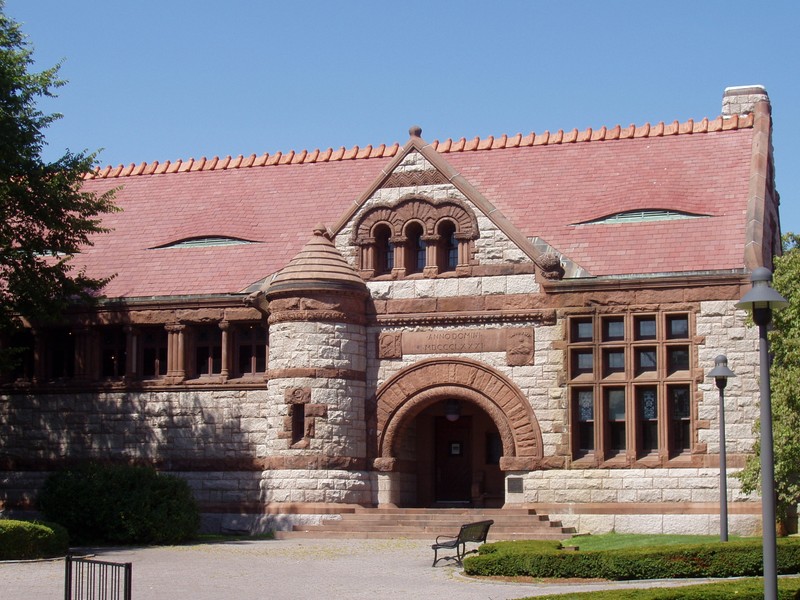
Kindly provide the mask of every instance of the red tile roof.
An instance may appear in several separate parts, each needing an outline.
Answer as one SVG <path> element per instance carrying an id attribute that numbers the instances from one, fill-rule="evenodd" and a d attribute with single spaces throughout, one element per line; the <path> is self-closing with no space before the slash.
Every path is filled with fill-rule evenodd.
<path id="1" fill-rule="evenodd" d="M 430 145 L 528 237 L 542 239 L 595 276 L 742 268 L 754 117 L 731 118 L 662 125 L 494 137 L 434 142 Z M 115 231 L 101 237 L 79 259 L 93 276 L 118 273 L 105 290 L 108 297 L 138 297 L 238 293 L 282 268 L 304 245 L 317 222 L 336 223 L 402 148 L 396 145 L 218 159 L 151 163 L 100 169 L 86 177 L 85 189 L 101 191 L 120 186 L 116 202 L 124 211 L 106 216 L 103 223 Z M 635 209 L 668 209 L 710 216 L 697 219 L 627 224 L 580 224 L 603 216 Z M 224 236 L 257 242 L 252 244 L 190 248 L 156 248 L 181 239 Z"/>

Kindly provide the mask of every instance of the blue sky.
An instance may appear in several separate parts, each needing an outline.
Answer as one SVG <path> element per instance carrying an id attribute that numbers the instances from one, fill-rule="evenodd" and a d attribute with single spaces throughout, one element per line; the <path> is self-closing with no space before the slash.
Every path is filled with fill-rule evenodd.
<path id="1" fill-rule="evenodd" d="M 65 150 L 102 150 L 98 162 L 105 165 L 360 145 L 406 142 L 411 124 L 421 125 L 426 140 L 578 129 L 717 117 L 724 87 L 757 84 L 766 86 L 773 105 L 775 158 L 783 231 L 800 232 L 800 34 L 800 3 L 793 0 L 755 2 L 734 0 L 607 1 L 379 1 L 135 0 L 6 0 L 6 14 L 25 25 L 41 69 L 63 60 L 62 75 L 70 83 L 42 108 L 63 113 L 65 117 L 49 129 L 45 156 L 53 160 Z"/>

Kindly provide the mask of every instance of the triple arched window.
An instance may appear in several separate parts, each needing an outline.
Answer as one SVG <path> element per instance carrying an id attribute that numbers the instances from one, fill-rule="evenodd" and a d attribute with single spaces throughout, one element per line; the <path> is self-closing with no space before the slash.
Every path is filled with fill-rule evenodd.
<path id="1" fill-rule="evenodd" d="M 402 277 L 413 275 L 432 277 L 451 272 L 469 269 L 472 264 L 472 243 L 478 236 L 477 221 L 472 211 L 464 203 L 454 200 L 435 201 L 422 197 L 414 196 L 405 198 L 391 205 L 385 204 L 375 206 L 366 211 L 359 220 L 354 232 L 353 243 L 360 247 L 359 270 L 366 279 L 383 276 Z"/>

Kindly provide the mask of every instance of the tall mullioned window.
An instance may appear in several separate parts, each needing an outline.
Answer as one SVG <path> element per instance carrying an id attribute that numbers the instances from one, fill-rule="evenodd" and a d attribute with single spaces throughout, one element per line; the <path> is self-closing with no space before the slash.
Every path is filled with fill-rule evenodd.
<path id="1" fill-rule="evenodd" d="M 693 379 L 693 347 L 691 341 L 693 326 L 690 312 L 632 313 L 573 315 L 568 320 L 569 341 L 567 356 L 571 404 L 570 413 L 572 448 L 574 460 L 590 460 L 598 464 L 608 461 L 632 463 L 644 459 L 666 460 L 691 452 L 693 441 L 692 393 L 695 385 Z"/>
<path id="2" fill-rule="evenodd" d="M 268 350 L 267 331 L 266 327 L 259 323 L 241 325 L 236 328 L 235 335 L 237 362 L 236 375 L 241 376 L 251 376 L 265 373 L 267 369 L 267 358 Z"/>
<path id="3" fill-rule="evenodd" d="M 426 243 L 422 238 L 424 232 L 422 226 L 418 223 L 411 223 L 406 230 L 407 243 L 406 254 L 406 272 L 410 274 L 415 273 L 421 273 L 426 265 Z"/>
<path id="4" fill-rule="evenodd" d="M 391 231 L 388 225 L 381 224 L 376 227 L 374 235 L 375 239 L 375 250 L 374 267 L 376 275 L 382 275 L 391 273 L 394 266 L 394 245 L 391 240 Z"/>

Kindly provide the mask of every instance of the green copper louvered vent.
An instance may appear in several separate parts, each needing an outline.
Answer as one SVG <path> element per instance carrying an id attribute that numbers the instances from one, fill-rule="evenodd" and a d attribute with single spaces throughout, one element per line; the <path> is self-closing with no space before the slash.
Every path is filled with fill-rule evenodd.
<path id="1" fill-rule="evenodd" d="M 698 215 L 676 211 L 664 210 L 635 210 L 614 214 L 597 219 L 580 223 L 581 224 L 612 224 L 631 223 L 689 219 L 700 218 L 707 215 Z"/>

